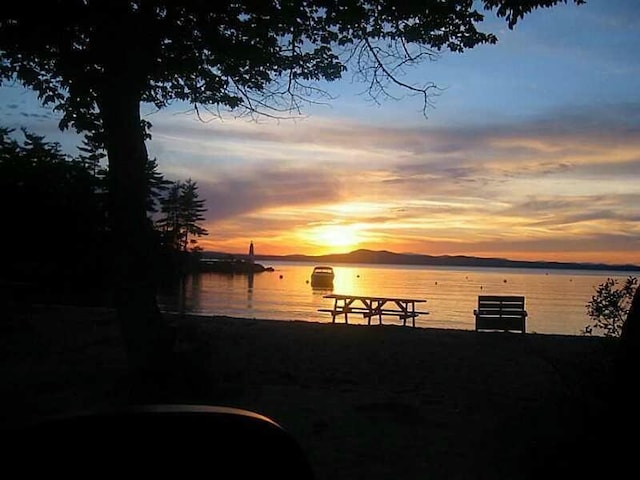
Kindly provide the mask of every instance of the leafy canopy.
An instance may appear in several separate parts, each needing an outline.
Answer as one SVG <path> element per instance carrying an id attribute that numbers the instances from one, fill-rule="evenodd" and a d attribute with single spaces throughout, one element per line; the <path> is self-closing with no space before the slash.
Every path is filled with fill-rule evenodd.
<path id="1" fill-rule="evenodd" d="M 386 93 L 390 83 L 423 95 L 426 103 L 433 84 L 409 85 L 400 80 L 402 69 L 446 50 L 460 52 L 480 44 L 497 42 L 496 35 L 478 30 L 484 16 L 476 7 L 494 11 L 512 27 L 534 8 L 547 7 L 572 0 L 358 0 L 249 0 L 229 2 L 120 0 L 61 0 L 48 2 L 23 0 L 4 4 L 0 16 L 0 81 L 15 79 L 36 91 L 44 104 L 53 106 L 63 114 L 61 128 L 72 126 L 81 131 L 96 131 L 100 122 L 99 107 L 102 95 L 109 88 L 126 88 L 141 101 L 163 108 L 175 100 L 187 102 L 196 108 L 200 105 L 265 112 L 289 111 L 298 107 L 301 100 L 310 100 L 323 93 L 314 83 L 320 80 L 332 81 L 341 78 L 350 66 L 368 85 L 368 91 L 375 98 Z"/>

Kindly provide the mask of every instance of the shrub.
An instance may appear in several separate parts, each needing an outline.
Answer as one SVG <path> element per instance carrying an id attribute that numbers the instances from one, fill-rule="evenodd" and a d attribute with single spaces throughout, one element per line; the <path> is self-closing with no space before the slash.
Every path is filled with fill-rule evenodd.
<path id="1" fill-rule="evenodd" d="M 593 321 L 581 332 L 587 336 L 595 332 L 602 332 L 603 336 L 612 337 L 619 337 L 621 333 L 622 327 L 627 317 L 638 281 L 637 277 L 629 276 L 621 285 L 617 279 L 609 278 L 603 283 L 596 288 L 596 293 L 586 305 L 588 317 Z"/>

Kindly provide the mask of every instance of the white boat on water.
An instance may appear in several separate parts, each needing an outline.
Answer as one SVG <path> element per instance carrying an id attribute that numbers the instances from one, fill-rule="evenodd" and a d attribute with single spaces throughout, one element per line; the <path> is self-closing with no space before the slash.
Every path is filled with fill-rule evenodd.
<path id="1" fill-rule="evenodd" d="M 332 287 L 335 275 L 332 267 L 328 266 L 316 266 L 313 270 L 311 277 L 311 287 Z"/>

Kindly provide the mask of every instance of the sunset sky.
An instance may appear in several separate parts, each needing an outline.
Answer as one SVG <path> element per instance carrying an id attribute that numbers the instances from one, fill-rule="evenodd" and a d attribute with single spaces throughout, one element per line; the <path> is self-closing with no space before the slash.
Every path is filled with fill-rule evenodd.
<path id="1" fill-rule="evenodd" d="M 411 71 L 402 79 L 409 83 L 435 82 L 443 90 L 424 117 L 420 98 L 408 96 L 376 105 L 361 94 L 367 85 L 353 81 L 349 71 L 341 81 L 320 86 L 336 97 L 326 105 L 309 105 L 297 119 L 237 118 L 230 115 L 201 121 L 180 104 L 160 112 L 145 107 L 146 119 L 153 124 L 148 150 L 158 161 L 160 171 L 170 180 L 194 178 L 208 210 L 205 226 L 211 233 L 199 242 L 205 249 L 245 254 L 252 240 L 258 254 L 317 254 L 345 252 L 359 248 L 440 255 L 457 254 L 525 259 L 640 264 L 640 2 L 636 0 L 588 0 L 586 6 L 564 5 L 530 14 L 512 32 L 489 12 L 484 27 L 498 35 L 498 45 L 479 47 L 461 54 L 448 53 Z M 57 115 L 38 106 L 34 95 L 14 84 L 0 88 L 0 124 L 10 127 L 25 126 L 76 153 L 77 137 L 57 131 Z"/>

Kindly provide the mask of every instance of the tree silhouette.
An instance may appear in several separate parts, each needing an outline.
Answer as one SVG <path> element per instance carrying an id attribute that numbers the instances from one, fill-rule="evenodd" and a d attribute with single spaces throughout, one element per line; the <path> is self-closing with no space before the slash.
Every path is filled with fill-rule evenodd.
<path id="1" fill-rule="evenodd" d="M 422 97 L 425 109 L 437 87 L 431 83 L 411 84 L 401 81 L 401 70 L 437 55 L 443 50 L 459 52 L 483 43 L 496 43 L 496 36 L 477 29 L 484 16 L 473 4 L 493 10 L 511 26 L 536 7 L 548 7 L 572 0 L 481 0 L 431 0 L 411 1 L 389 0 L 242 0 L 234 2 L 99 0 L 45 2 L 24 0 L 4 3 L 0 16 L 0 79 L 15 80 L 35 90 L 43 104 L 52 106 L 63 115 L 59 126 L 98 134 L 107 151 L 109 164 L 109 217 L 115 241 L 116 303 L 130 364 L 135 369 L 145 370 L 160 365 L 171 342 L 156 303 L 154 278 L 149 273 L 154 261 L 147 246 L 154 234 L 146 213 L 146 173 L 148 124 L 140 119 L 140 106 L 143 101 L 162 109 L 175 99 L 191 104 L 196 111 L 207 105 L 243 112 L 277 115 L 300 108 L 305 100 L 315 101 L 323 95 L 316 82 L 338 80 L 351 66 L 375 101 L 389 94 L 395 86 Z"/>
<path id="2" fill-rule="evenodd" d="M 194 238 L 189 239 L 189 236 L 193 237 L 198 237 L 208 235 L 207 230 L 198 223 L 205 220 L 204 213 L 206 209 L 204 206 L 204 200 L 199 198 L 197 183 L 190 178 L 181 185 L 180 205 L 183 218 L 182 250 L 187 251 L 190 245 L 194 248 L 197 242 Z"/>
<path id="3" fill-rule="evenodd" d="M 629 314 L 634 293 L 637 289 L 638 283 L 637 277 L 630 276 L 620 285 L 618 280 L 614 278 L 609 278 L 604 282 L 598 285 L 594 294 L 586 305 L 587 313 L 592 323 L 586 326 L 583 333 L 588 334 L 592 334 L 594 330 L 601 333 L 605 336 L 618 337 L 621 335 L 622 327 Z"/>
<path id="4" fill-rule="evenodd" d="M 197 237 L 209 234 L 199 223 L 205 220 L 203 213 L 207 210 L 204 206 L 204 200 L 199 198 L 197 183 L 190 178 L 183 182 L 179 181 L 173 182 L 169 188 L 165 197 L 160 200 L 162 216 L 157 220 L 156 225 L 160 230 L 165 240 L 165 244 L 178 251 L 187 252 L 189 245 L 195 246 L 197 241 L 188 237 Z"/>
<path id="5" fill-rule="evenodd" d="M 31 282 L 38 290 L 57 291 L 67 296 L 66 287 L 84 290 L 100 281 L 100 257 L 96 255 L 96 246 L 104 243 L 106 226 L 105 210 L 96 188 L 96 180 L 92 172 L 93 167 L 82 158 L 73 158 L 63 153 L 59 143 L 45 141 L 44 137 L 22 129 L 22 139 L 18 139 L 10 129 L 0 128 L 0 216 L 5 234 L 5 246 L 0 253 L 2 257 L 3 275 L 15 280 Z"/>
<path id="6" fill-rule="evenodd" d="M 160 201 L 165 191 L 168 189 L 172 182 L 165 179 L 163 175 L 158 170 L 158 163 L 156 158 L 148 158 L 146 165 L 146 181 L 147 195 L 146 193 L 147 202 L 146 209 L 149 214 L 153 214 L 158 212 Z"/>
<path id="7" fill-rule="evenodd" d="M 168 188 L 165 196 L 160 201 L 160 209 L 162 216 L 157 220 L 156 225 L 161 232 L 164 240 L 164 244 L 170 248 L 175 250 L 179 250 L 180 240 L 180 226 L 182 221 L 180 205 L 181 183 L 177 181 L 171 184 Z"/>
<path id="8" fill-rule="evenodd" d="M 78 157 L 85 167 L 97 178 L 102 178 L 106 174 L 105 165 L 102 164 L 107 155 L 99 141 L 97 141 L 90 135 L 86 135 L 83 139 L 82 144 L 78 149 L 81 152 Z"/>

